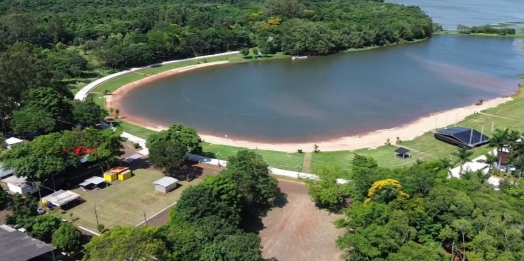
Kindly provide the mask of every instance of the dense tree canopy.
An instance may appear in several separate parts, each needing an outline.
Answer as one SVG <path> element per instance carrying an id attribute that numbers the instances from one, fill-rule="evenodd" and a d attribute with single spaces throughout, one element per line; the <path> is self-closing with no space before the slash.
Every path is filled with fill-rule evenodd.
<path id="1" fill-rule="evenodd" d="M 51 5 L 47 3 L 11 0 L 0 2 L 0 14 L 3 25 L 0 29 L 0 48 L 22 41 L 41 46 L 52 46 L 54 50 L 46 55 L 55 63 L 54 69 L 64 68 L 60 73 L 75 76 L 74 68 L 81 70 L 86 65 L 78 56 L 58 44 L 75 45 L 78 50 L 95 55 L 107 67 L 128 67 L 177 58 L 235 50 L 256 45 L 268 38 L 273 39 L 271 50 L 276 51 L 296 52 L 297 46 L 303 53 L 314 54 L 327 53 L 343 49 L 373 45 L 381 45 L 431 36 L 433 25 L 431 19 L 417 7 L 409 7 L 378 1 L 355 0 L 343 2 L 322 1 L 272 0 L 255 0 L 226 1 L 171 1 L 155 0 L 146 2 L 114 0 L 100 2 L 64 1 Z M 263 51 L 269 51 L 266 45 Z"/>
<path id="2" fill-rule="evenodd" d="M 154 143 L 148 148 L 150 153 L 149 155 L 149 159 L 152 165 L 156 168 L 161 169 L 165 173 L 169 175 L 173 175 L 180 171 L 185 164 L 186 159 L 187 147 L 181 143 L 176 141 L 160 141 Z"/>
<path id="3" fill-rule="evenodd" d="M 345 251 L 345 260 L 436 260 L 450 259 L 452 255 L 458 260 L 521 260 L 524 254 L 521 247 L 524 242 L 524 235 L 519 228 L 524 216 L 520 181 L 504 187 L 503 192 L 493 190 L 492 186 L 486 183 L 486 175 L 481 172 L 465 172 L 460 179 L 447 179 L 447 168 L 449 164 L 443 160 L 437 161 L 419 162 L 413 166 L 394 169 L 379 168 L 374 160 L 356 155 L 353 161 L 352 178 L 349 191 L 353 199 L 352 206 L 344 210 L 347 217 L 336 222 L 337 227 L 346 228 L 348 232 L 337 239 L 337 245 Z M 462 164 L 464 160 L 456 163 Z"/>
<path id="4" fill-rule="evenodd" d="M 3 166 L 15 170 L 15 175 L 27 177 L 29 180 L 38 181 L 42 181 L 71 167 L 78 166 L 81 158 L 87 156 L 88 161 L 94 162 L 98 161 L 106 165 L 110 165 L 115 162 L 117 156 L 122 154 L 121 149 L 123 148 L 121 143 L 122 139 L 117 132 L 110 130 L 99 130 L 91 128 L 86 130 L 76 129 L 70 131 L 58 132 L 40 136 L 30 142 L 24 143 L 14 147 L 3 155 Z"/>
<path id="5" fill-rule="evenodd" d="M 166 141 L 182 145 L 186 147 L 186 152 L 197 153 L 202 151 L 201 143 L 202 141 L 194 128 L 188 127 L 181 124 L 172 124 L 169 129 L 150 135 L 147 141 L 147 147 L 154 147 L 156 143 L 158 143 Z"/>
<path id="6" fill-rule="evenodd" d="M 84 260 L 164 260 L 167 255 L 166 249 L 163 241 L 157 237 L 156 228 L 148 226 L 132 227 L 123 227 L 117 226 L 97 237 L 92 238 L 90 242 L 85 245 L 85 253 Z"/>
<path id="7" fill-rule="evenodd" d="M 79 249 L 82 245 L 82 236 L 81 232 L 77 230 L 75 226 L 69 223 L 63 223 L 57 230 L 53 232 L 52 237 L 52 245 L 61 251 L 68 253 L 71 253 Z"/>

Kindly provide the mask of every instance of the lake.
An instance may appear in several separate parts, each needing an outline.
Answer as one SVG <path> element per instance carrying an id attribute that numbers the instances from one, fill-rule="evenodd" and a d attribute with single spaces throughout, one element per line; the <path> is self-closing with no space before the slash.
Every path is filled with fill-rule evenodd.
<path id="1" fill-rule="evenodd" d="M 458 24 L 462 24 L 468 26 L 483 25 L 487 24 L 496 25 L 504 23 L 513 23 L 509 26 L 516 27 L 522 27 L 524 20 L 524 0 L 437 0 L 387 0 L 385 1 L 399 4 L 420 6 L 436 23 L 440 23 L 445 30 L 456 30 Z"/>
<path id="2" fill-rule="evenodd" d="M 240 64 L 230 64 L 204 68 L 165 78 L 130 91 L 122 100 L 123 111 L 151 124 L 166 126 L 178 122 L 194 127 L 202 134 L 261 142 L 309 142 L 359 134 L 399 126 L 435 112 L 470 105 L 480 99 L 488 99 L 513 94 L 517 91 L 518 74 L 524 72 L 524 55 L 518 45 L 522 39 L 440 35 L 423 42 L 393 46 L 358 52 L 343 53 L 322 57 L 312 57 L 300 60 L 282 59 Z"/>

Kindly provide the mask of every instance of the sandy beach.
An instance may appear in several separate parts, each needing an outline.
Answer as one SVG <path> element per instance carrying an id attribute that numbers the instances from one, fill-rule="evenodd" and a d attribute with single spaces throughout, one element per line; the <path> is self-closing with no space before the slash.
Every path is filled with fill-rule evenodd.
<path id="1" fill-rule="evenodd" d="M 352 150 L 364 148 L 375 148 L 383 145 L 389 137 L 392 142 L 398 137 L 404 141 L 411 140 L 423 134 L 436 128 L 442 128 L 455 122 L 463 120 L 468 116 L 480 111 L 497 106 L 513 99 L 509 97 L 503 97 L 486 101 L 481 105 L 472 105 L 468 106 L 435 113 L 395 128 L 379 130 L 361 135 L 344 137 L 323 141 L 313 141 L 306 143 L 262 143 L 243 140 L 236 140 L 229 137 L 221 137 L 199 134 L 204 141 L 215 144 L 227 145 L 255 149 L 270 150 L 288 152 L 296 152 L 297 148 L 306 151 L 312 150 L 314 144 L 318 144 L 322 151 L 329 151 Z M 121 99 L 125 93 L 131 90 L 164 77 L 204 67 L 228 63 L 227 61 L 215 62 L 195 65 L 171 70 L 151 76 L 145 78 L 123 86 L 115 91 L 110 95 L 106 96 L 106 108 L 121 108 Z M 154 123 L 128 115 L 125 110 L 120 109 L 120 116 L 123 120 L 152 130 L 159 131 L 167 128 L 169 126 L 159 126 Z"/>

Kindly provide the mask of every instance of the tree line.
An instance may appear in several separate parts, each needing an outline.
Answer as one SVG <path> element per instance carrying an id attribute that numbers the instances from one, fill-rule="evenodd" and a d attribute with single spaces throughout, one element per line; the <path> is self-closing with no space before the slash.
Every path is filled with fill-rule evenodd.
<path id="1" fill-rule="evenodd" d="M 10 0 L 0 3 L 3 24 L 0 28 L 0 50 L 18 42 L 26 42 L 49 49 L 59 44 L 70 46 L 96 57 L 103 66 L 121 68 L 149 64 L 156 62 L 240 49 L 244 47 L 258 46 L 263 54 L 271 54 L 280 50 L 289 53 L 324 54 L 354 48 L 410 41 L 430 37 L 433 31 L 433 21 L 418 7 L 371 1 L 356 0 L 346 1 L 304 1 L 290 0 L 242 1 L 225 4 L 218 1 L 185 1 L 167 2 L 163 0 L 125 2 L 112 0 L 102 2 L 62 1 L 51 6 L 47 3 Z"/>
<path id="2" fill-rule="evenodd" d="M 478 33 L 487 34 L 508 35 L 515 35 L 517 31 L 513 28 L 498 28 L 490 25 L 486 25 L 474 26 L 470 27 L 463 25 L 459 24 L 458 26 L 457 24 L 457 32 L 461 33 L 462 34 L 474 34 Z"/>
<path id="3" fill-rule="evenodd" d="M 321 180 L 306 180 L 310 195 L 318 206 L 339 213 L 343 213 L 346 217 L 334 222 L 337 227 L 346 229 L 346 233 L 335 241 L 337 246 L 345 251 L 343 259 L 352 261 L 365 260 L 445 260 L 520 260 L 524 259 L 524 235 L 520 227 L 524 219 L 523 202 L 524 188 L 521 178 L 524 172 L 524 146 L 519 140 L 521 133 L 509 130 L 496 130 L 489 145 L 500 153 L 504 151 L 508 152 L 507 162 L 502 162 L 492 153 L 487 153 L 484 161 L 488 164 L 488 172 L 463 170 L 462 166 L 472 160 L 472 152 L 459 147 L 453 155 L 454 162 L 446 159 L 426 161 L 417 161 L 414 166 L 390 169 L 379 167 L 374 159 L 357 155 L 352 161 L 351 173 L 346 173 L 336 166 L 324 166 L 317 172 Z M 500 167 L 505 165 L 507 171 L 515 177 L 505 176 L 499 186 L 499 192 L 487 181 L 491 175 L 501 175 Z M 460 165 L 460 179 L 449 177 L 449 168 L 455 164 Z M 338 185 L 335 178 L 349 175 L 351 182 L 344 185 Z"/>

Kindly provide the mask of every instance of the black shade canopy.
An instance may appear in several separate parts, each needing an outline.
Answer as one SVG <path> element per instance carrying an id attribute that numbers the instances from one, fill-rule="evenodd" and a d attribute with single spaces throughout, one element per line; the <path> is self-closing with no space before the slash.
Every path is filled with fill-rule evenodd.
<path id="1" fill-rule="evenodd" d="M 488 143 L 490 138 L 476 130 L 470 128 L 460 127 L 450 127 L 452 128 L 443 129 L 434 134 L 435 138 L 464 148 L 473 148 Z"/>
<path id="2" fill-rule="evenodd" d="M 400 147 L 396 149 L 395 152 L 399 154 L 404 155 L 410 152 L 411 151 L 403 147 Z"/>

